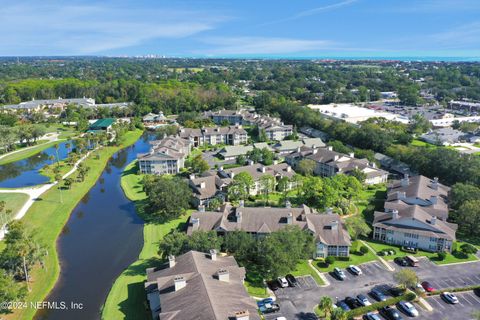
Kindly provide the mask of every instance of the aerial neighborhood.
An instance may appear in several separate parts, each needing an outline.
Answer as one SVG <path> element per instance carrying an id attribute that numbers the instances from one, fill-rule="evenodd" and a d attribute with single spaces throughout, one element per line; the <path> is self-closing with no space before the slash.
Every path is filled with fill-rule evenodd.
<path id="1" fill-rule="evenodd" d="M 49 60 L 38 58 L 3 61 L 11 77 L 24 71 L 52 75 L 49 79 L 8 80 L 0 71 L 0 179 L 0 297 L 8 301 L 28 301 L 29 308 L 0 307 L 1 319 L 23 319 L 287 320 L 322 319 L 399 320 L 414 317 L 421 319 L 474 319 L 480 306 L 480 136 L 479 101 L 480 67 L 475 63 L 453 63 L 408 61 L 316 60 L 180 59 L 143 57 Z M 68 311 L 56 306 L 60 301 L 69 303 Z M 71 79 L 69 70 L 76 70 L 80 78 Z"/>

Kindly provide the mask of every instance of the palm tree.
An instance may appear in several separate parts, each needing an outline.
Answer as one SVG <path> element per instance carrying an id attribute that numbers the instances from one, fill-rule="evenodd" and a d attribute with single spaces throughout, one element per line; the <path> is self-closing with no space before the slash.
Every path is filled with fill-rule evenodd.
<path id="1" fill-rule="evenodd" d="M 318 307 L 323 313 L 324 311 L 325 317 L 329 317 L 332 311 L 333 307 L 333 303 L 332 299 L 328 296 L 323 296 L 320 300 Z"/>
<path id="2" fill-rule="evenodd" d="M 339 308 L 337 308 L 333 310 L 331 314 L 331 320 L 348 320 L 348 316 L 346 312 Z"/>

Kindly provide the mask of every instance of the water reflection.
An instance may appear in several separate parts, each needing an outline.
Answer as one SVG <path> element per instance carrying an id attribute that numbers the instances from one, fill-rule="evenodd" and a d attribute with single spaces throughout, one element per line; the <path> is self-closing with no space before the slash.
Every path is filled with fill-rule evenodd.
<path id="1" fill-rule="evenodd" d="M 37 154 L 25 159 L 3 165 L 0 165 L 0 187 L 7 188 L 15 188 L 31 186 L 48 182 L 50 178 L 41 175 L 38 171 L 46 165 L 52 164 L 52 161 L 56 161 L 57 153 L 54 145 Z M 71 141 L 59 143 L 58 156 L 59 160 L 62 160 L 68 157 L 69 151 L 66 147 L 66 143 L 72 145 Z M 52 156 L 54 160 L 51 159 Z"/>

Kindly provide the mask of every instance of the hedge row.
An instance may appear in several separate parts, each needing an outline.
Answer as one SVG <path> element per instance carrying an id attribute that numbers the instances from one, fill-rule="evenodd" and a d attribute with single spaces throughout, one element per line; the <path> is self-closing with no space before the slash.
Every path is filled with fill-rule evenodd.
<path id="1" fill-rule="evenodd" d="M 350 318 L 358 316 L 363 315 L 369 312 L 375 311 L 387 306 L 393 305 L 403 300 L 410 301 L 414 300 L 416 298 L 416 294 L 412 292 L 408 292 L 401 296 L 388 299 L 385 301 L 373 303 L 372 305 L 358 308 L 355 309 L 347 312 L 348 317 Z"/>
<path id="2" fill-rule="evenodd" d="M 436 290 L 433 292 L 427 293 L 428 296 L 431 296 L 438 295 L 444 292 L 460 292 L 469 291 L 477 289 L 480 289 L 480 285 L 473 285 L 471 286 L 464 287 L 458 288 L 452 288 L 446 289 Z"/>

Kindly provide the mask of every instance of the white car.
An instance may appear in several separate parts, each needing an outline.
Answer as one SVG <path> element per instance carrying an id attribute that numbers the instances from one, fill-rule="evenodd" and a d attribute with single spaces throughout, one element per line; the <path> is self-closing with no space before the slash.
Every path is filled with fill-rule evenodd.
<path id="1" fill-rule="evenodd" d="M 401 301 L 398 303 L 398 307 L 408 315 L 412 317 L 416 317 L 419 316 L 419 312 L 418 311 L 412 303 L 407 301 Z"/>
<path id="2" fill-rule="evenodd" d="M 277 280 L 279 284 L 282 288 L 288 287 L 289 286 L 287 281 L 285 277 L 279 277 Z"/>
<path id="3" fill-rule="evenodd" d="M 458 304 L 459 302 L 458 298 L 452 293 L 448 292 L 443 292 L 441 295 L 442 298 L 449 303 L 454 304 Z"/>
<path id="4" fill-rule="evenodd" d="M 278 317 L 274 319 L 276 320 L 288 320 L 286 318 L 282 316 L 283 317 Z"/>
<path id="5" fill-rule="evenodd" d="M 418 292 L 420 293 L 424 293 L 425 291 L 425 290 L 420 283 L 417 283 L 415 287 L 413 289 Z"/>
<path id="6" fill-rule="evenodd" d="M 357 266 L 353 265 L 350 265 L 348 268 L 352 273 L 356 275 L 360 275 L 362 274 L 362 270 Z"/>

